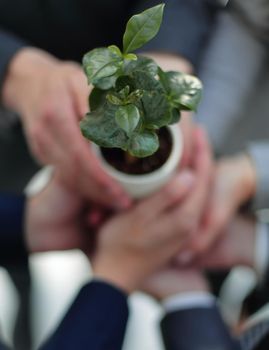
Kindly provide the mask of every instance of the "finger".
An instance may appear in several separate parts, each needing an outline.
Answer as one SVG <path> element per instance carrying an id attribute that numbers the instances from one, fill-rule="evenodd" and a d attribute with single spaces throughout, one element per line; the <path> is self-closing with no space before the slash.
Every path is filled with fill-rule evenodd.
<path id="1" fill-rule="evenodd" d="M 85 195 L 92 199 L 97 200 L 105 205 L 126 207 L 130 200 L 118 183 L 106 174 L 102 168 L 98 159 L 90 150 L 88 141 L 84 140 L 76 121 L 75 114 L 69 99 L 65 97 L 64 106 L 63 108 L 55 107 L 55 118 L 51 120 L 50 129 L 52 133 L 68 159 L 69 159 L 69 167 L 75 169 L 80 176 L 79 183 L 80 189 L 82 186 Z M 62 115 L 67 119 L 62 123 Z"/>
<path id="2" fill-rule="evenodd" d="M 41 132 L 36 133 L 37 137 L 33 137 L 33 132 L 26 130 L 26 134 L 29 135 L 27 138 L 31 152 L 36 160 L 43 165 L 53 165 L 59 163 L 62 158 L 62 152 L 56 143 L 54 139 L 50 133 L 45 131 L 45 128 L 40 128 Z"/>
<path id="3" fill-rule="evenodd" d="M 194 185 L 195 181 L 194 175 L 189 171 L 183 171 L 172 179 L 169 184 L 165 186 L 162 190 L 150 197 L 146 199 L 138 205 L 137 210 L 140 213 L 149 221 L 153 219 L 157 220 L 159 215 L 163 214 L 165 211 L 176 203 L 184 199 L 187 194 L 191 189 Z"/>
<path id="4" fill-rule="evenodd" d="M 200 223 L 207 202 L 208 196 L 209 186 L 211 181 L 212 175 L 212 164 L 211 155 L 206 137 L 204 133 L 201 129 L 197 129 L 195 133 L 196 151 L 196 155 L 195 160 L 193 165 L 197 180 L 196 184 L 184 203 L 176 208 L 174 213 L 171 214 L 175 217 L 178 216 L 179 221 L 181 225 L 190 231 L 196 231 Z"/>
<path id="5" fill-rule="evenodd" d="M 214 227 L 206 228 L 201 231 L 197 237 L 197 239 L 193 241 L 192 248 L 196 255 L 203 254 L 207 251 L 215 244 L 217 240 L 221 239 L 224 231 L 219 229 L 219 228 Z"/>
<path id="6" fill-rule="evenodd" d="M 83 69 L 79 69 L 76 74 L 72 75 L 71 79 L 70 80 L 70 87 L 71 91 L 70 91 L 73 97 L 73 105 L 77 116 L 79 121 L 89 110 L 88 101 L 88 97 L 90 93 L 90 88 L 88 85 L 86 77 L 82 70 Z"/>
<path id="7" fill-rule="evenodd" d="M 180 167 L 182 168 L 187 167 L 190 163 L 191 157 L 193 153 L 193 125 L 192 116 L 190 112 L 182 112 L 182 114 L 180 124 L 180 128 L 182 132 L 184 149 L 183 148 L 183 153 L 182 158 L 180 162 Z"/>

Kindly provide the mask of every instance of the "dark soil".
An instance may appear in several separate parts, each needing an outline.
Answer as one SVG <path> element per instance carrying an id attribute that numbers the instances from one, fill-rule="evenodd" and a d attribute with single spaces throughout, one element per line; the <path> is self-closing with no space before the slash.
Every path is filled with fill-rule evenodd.
<path id="1" fill-rule="evenodd" d="M 161 128 L 159 131 L 159 138 L 160 146 L 157 152 L 150 156 L 149 157 L 141 158 L 128 157 L 125 152 L 120 149 L 114 148 L 100 148 L 103 156 L 107 162 L 119 171 L 128 174 L 139 175 L 150 173 L 158 169 L 165 163 L 171 152 L 172 147 L 172 143 L 171 136 L 167 128 Z"/>

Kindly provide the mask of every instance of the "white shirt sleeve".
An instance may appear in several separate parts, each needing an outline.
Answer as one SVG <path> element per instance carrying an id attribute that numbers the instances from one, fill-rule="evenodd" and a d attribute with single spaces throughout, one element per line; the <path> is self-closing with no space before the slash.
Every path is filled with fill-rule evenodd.
<path id="1" fill-rule="evenodd" d="M 163 306 L 166 313 L 183 310 L 183 309 L 202 308 L 209 308 L 215 305 L 216 301 L 215 297 L 210 293 L 209 292 L 199 291 L 200 292 L 195 292 L 181 293 L 174 295 L 163 300 Z"/>

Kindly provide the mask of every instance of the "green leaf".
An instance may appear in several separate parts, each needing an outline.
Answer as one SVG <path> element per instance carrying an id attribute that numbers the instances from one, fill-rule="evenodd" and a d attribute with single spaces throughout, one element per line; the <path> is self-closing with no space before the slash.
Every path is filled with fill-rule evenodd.
<path id="1" fill-rule="evenodd" d="M 119 96 L 123 99 L 126 99 L 129 94 L 130 90 L 130 88 L 128 85 L 126 86 L 121 90 L 118 92 Z"/>
<path id="2" fill-rule="evenodd" d="M 122 100 L 118 97 L 113 94 L 107 94 L 106 98 L 111 104 L 119 106 L 124 104 Z"/>
<path id="3" fill-rule="evenodd" d="M 135 15 L 131 17 L 127 24 L 125 32 L 123 38 L 123 50 L 125 54 L 133 51 L 141 47 L 155 36 L 158 32 L 162 21 L 164 6 L 164 4 L 161 4 L 150 8 L 139 14 Z"/>
<path id="4" fill-rule="evenodd" d="M 113 53 L 120 57 L 122 57 L 122 53 L 120 49 L 115 45 L 111 45 L 107 47 L 109 48 L 108 49 Z"/>
<path id="5" fill-rule="evenodd" d="M 170 113 L 171 114 L 171 118 L 169 124 L 174 124 L 179 122 L 181 117 L 180 111 L 178 109 L 174 108 L 173 108 Z"/>
<path id="6" fill-rule="evenodd" d="M 152 127 L 156 128 L 157 127 L 159 128 L 170 123 L 171 118 L 170 107 L 167 100 L 166 96 L 162 93 L 154 91 L 145 91 L 142 98 L 142 102 L 144 110 L 144 122 L 147 127 Z"/>
<path id="7" fill-rule="evenodd" d="M 116 121 L 120 128 L 121 128 L 126 132 L 128 136 L 130 136 L 137 126 L 139 122 L 140 116 L 139 111 L 135 105 L 131 104 L 128 105 L 119 107 L 117 110 L 115 115 Z"/>
<path id="8" fill-rule="evenodd" d="M 131 103 L 135 103 L 139 101 L 142 97 L 144 92 L 143 91 L 143 90 L 138 89 L 134 91 L 127 97 L 127 99 L 126 100 L 128 104 Z"/>
<path id="9" fill-rule="evenodd" d="M 182 88 L 182 92 L 179 99 L 181 106 L 185 108 L 184 109 L 196 111 L 202 96 L 202 84 L 200 80 L 196 77 L 191 75 L 183 74 L 179 77 L 179 84 L 181 84 Z"/>
<path id="10" fill-rule="evenodd" d="M 140 158 L 149 156 L 156 152 L 159 147 L 159 141 L 157 136 L 155 132 L 151 131 L 145 131 L 141 133 L 133 133 L 129 143 L 128 151 L 129 151 L 131 155 L 135 156 Z"/>
<path id="11" fill-rule="evenodd" d="M 125 74 L 128 75 L 135 71 L 141 71 L 146 73 L 149 74 L 154 77 L 156 76 L 158 71 L 158 67 L 156 63 L 151 59 L 147 57 L 142 56 L 138 56 L 138 57 L 137 61 L 132 61 L 125 63 L 124 67 L 123 69 Z"/>
<path id="12" fill-rule="evenodd" d="M 103 80 L 110 77 L 114 75 L 119 69 L 123 63 L 123 59 L 109 49 L 107 48 L 97 48 L 87 53 L 83 58 L 83 67 L 88 78 L 88 82 L 93 84 L 97 86 L 99 82 L 99 87 L 104 89 L 108 88 L 107 86 L 111 85 L 111 80 L 109 85 L 107 80 Z M 100 85 L 101 82 L 102 87 Z"/>
<path id="13" fill-rule="evenodd" d="M 175 72 L 164 72 L 159 66 L 158 68 L 158 72 L 159 80 L 161 83 L 163 87 L 165 92 L 169 95 L 170 94 L 173 87 L 171 86 L 172 82 L 170 82 L 170 78 L 169 74 Z M 171 78 L 172 79 L 173 75 Z"/>
<path id="14" fill-rule="evenodd" d="M 91 111 L 93 111 L 105 104 L 107 91 L 105 91 L 95 87 L 91 92 L 89 98 L 89 102 Z"/>
<path id="15" fill-rule="evenodd" d="M 150 91 L 154 91 L 162 93 L 164 92 L 163 88 L 160 82 L 153 77 L 153 76 L 146 72 L 140 71 L 134 71 L 130 76 L 131 80 L 132 78 L 134 88 L 136 89 Z"/>
<path id="16" fill-rule="evenodd" d="M 117 79 L 117 72 L 116 74 L 105 78 L 103 78 L 97 81 L 95 81 L 94 86 L 99 88 L 100 89 L 104 90 L 108 90 L 114 87 Z"/>
<path id="17" fill-rule="evenodd" d="M 122 75 L 118 77 L 115 84 L 115 88 L 117 92 L 119 92 L 126 88 L 127 85 L 129 87 L 129 91 L 133 91 L 135 90 L 135 86 L 134 79 L 131 78 L 131 76 L 126 75 Z"/>
<path id="18" fill-rule="evenodd" d="M 125 54 L 124 57 L 124 59 L 134 61 L 136 61 L 138 57 L 136 57 L 138 56 L 132 53 L 128 53 L 130 54 Z"/>
<path id="19" fill-rule="evenodd" d="M 80 127 L 81 131 L 85 138 L 89 139 L 97 144 L 102 147 L 109 147 L 120 148 L 126 151 L 127 147 L 127 143 L 128 139 L 126 134 L 118 125 L 115 120 L 115 115 L 117 108 L 116 106 L 106 104 L 105 106 L 98 109 L 89 113 L 84 117 L 80 123 Z"/>
<path id="20" fill-rule="evenodd" d="M 164 73 L 164 75 L 159 75 L 160 79 L 166 91 L 175 107 L 177 107 L 183 110 L 191 110 L 196 111 L 199 103 L 201 99 L 202 91 L 202 85 L 201 81 L 197 78 L 191 75 L 181 73 L 172 71 Z"/>

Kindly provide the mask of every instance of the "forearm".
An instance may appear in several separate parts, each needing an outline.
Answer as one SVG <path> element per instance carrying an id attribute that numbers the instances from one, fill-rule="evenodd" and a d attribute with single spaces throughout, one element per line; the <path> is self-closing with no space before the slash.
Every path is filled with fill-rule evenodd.
<path id="1" fill-rule="evenodd" d="M 77 297 L 54 334 L 49 339 L 39 350 L 54 350 L 62 349 L 69 350 L 77 348 L 82 349 L 100 350 L 115 349 L 121 349 L 125 332 L 128 315 L 127 296 L 120 290 L 105 282 L 97 281 L 93 281 L 82 288 Z"/>

